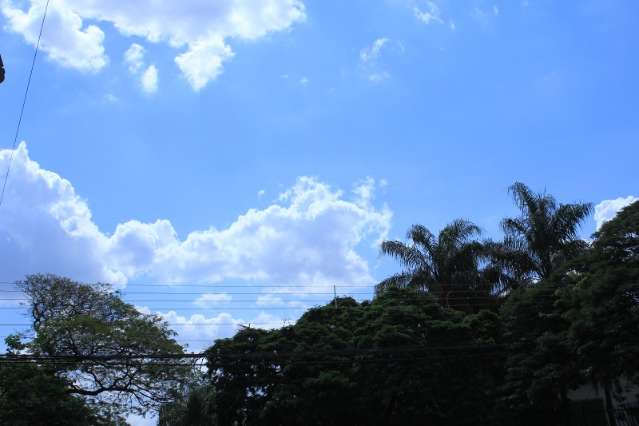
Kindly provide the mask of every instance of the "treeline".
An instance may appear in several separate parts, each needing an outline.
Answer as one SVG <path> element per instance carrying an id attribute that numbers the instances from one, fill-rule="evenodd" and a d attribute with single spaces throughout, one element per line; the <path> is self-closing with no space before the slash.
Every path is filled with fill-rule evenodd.
<path id="1" fill-rule="evenodd" d="M 613 411 L 595 413 L 588 419 L 579 416 L 568 395 L 581 385 L 595 385 L 609 402 L 621 399 L 624 384 L 639 384 L 639 202 L 625 208 L 587 241 L 578 238 L 578 226 L 591 212 L 590 204 L 560 204 L 549 194 L 537 194 L 518 182 L 510 190 L 522 215 L 502 220 L 503 241 L 481 240 L 479 227 L 465 220 L 456 220 L 435 235 L 419 224 L 410 228 L 406 241 L 384 241 L 381 252 L 398 259 L 404 270 L 379 283 L 375 299 L 361 303 L 346 297 L 307 311 L 294 325 L 275 330 L 243 329 L 230 339 L 219 340 L 207 350 L 209 371 L 204 381 L 185 390 L 179 399 L 161 408 L 160 425 L 401 425 L 540 425 L 605 424 L 616 425 Z"/>
<path id="2" fill-rule="evenodd" d="M 231 338 L 218 340 L 206 352 L 206 369 L 196 366 L 184 353 L 169 325 L 157 316 L 140 313 L 107 286 L 80 284 L 54 275 L 33 275 L 17 285 L 29 299 L 32 330 L 6 338 L 8 353 L 0 359 L 0 424 L 25 425 L 123 425 L 126 413 L 156 411 L 161 426 L 200 425 L 574 425 L 575 415 L 569 392 L 585 384 L 594 384 L 608 400 L 620 399 L 623 384 L 639 383 L 639 202 L 625 208 L 587 241 L 578 238 L 578 227 L 591 211 L 590 204 L 560 204 L 548 194 L 537 194 L 519 182 L 510 188 L 521 215 L 502 220 L 503 241 L 482 240 L 479 228 L 467 220 L 455 220 L 436 235 L 418 224 L 410 229 L 406 241 L 385 241 L 380 250 L 398 260 L 403 270 L 378 284 L 373 300 L 359 302 L 351 298 L 338 298 L 325 305 L 308 310 L 294 325 L 272 330 L 244 328 Z"/>

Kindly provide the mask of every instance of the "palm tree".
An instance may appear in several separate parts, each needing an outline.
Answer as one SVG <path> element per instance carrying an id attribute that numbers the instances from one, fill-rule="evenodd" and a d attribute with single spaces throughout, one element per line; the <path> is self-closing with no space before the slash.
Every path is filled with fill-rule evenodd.
<path id="1" fill-rule="evenodd" d="M 553 196 L 543 193 L 535 193 L 523 183 L 517 182 L 508 189 L 521 213 L 520 217 L 503 219 L 501 225 L 505 235 L 503 241 L 498 243 L 490 242 L 486 244 L 491 253 L 493 270 L 500 270 L 500 280 L 503 286 L 510 288 L 514 286 L 530 284 L 550 276 L 560 264 L 573 257 L 586 247 L 586 243 L 578 238 L 577 232 L 581 222 L 593 211 L 590 203 L 558 204 Z"/>
<path id="2" fill-rule="evenodd" d="M 437 237 L 422 225 L 413 225 L 407 233 L 407 237 L 411 242 L 407 244 L 400 241 L 384 241 L 381 246 L 382 253 L 393 257 L 400 261 L 405 270 L 382 281 L 375 287 L 378 294 L 390 288 L 413 288 L 429 292 L 436 292 L 440 294 L 440 300 L 446 300 L 451 292 L 473 289 L 480 283 L 481 277 L 479 266 L 484 251 L 481 243 L 474 238 L 480 236 L 480 229 L 473 223 L 462 219 L 458 219 L 443 228 Z"/>

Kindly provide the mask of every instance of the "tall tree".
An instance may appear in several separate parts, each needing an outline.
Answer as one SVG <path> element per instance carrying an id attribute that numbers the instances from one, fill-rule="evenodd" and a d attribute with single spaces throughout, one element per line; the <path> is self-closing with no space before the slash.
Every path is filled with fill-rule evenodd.
<path id="1" fill-rule="evenodd" d="M 126 303 L 106 284 L 87 285 L 53 275 L 31 275 L 18 284 L 29 299 L 35 337 L 25 343 L 12 336 L 7 342 L 15 349 L 39 357 L 48 357 L 45 365 L 55 369 L 58 376 L 66 380 L 70 394 L 82 396 L 89 402 L 115 409 L 142 412 L 155 408 L 172 397 L 171 390 L 180 385 L 191 373 L 190 365 L 180 360 L 148 358 L 144 357 L 183 353 L 183 349 L 174 339 L 175 334 L 161 318 L 139 312 L 131 305 Z M 58 357 L 58 362 L 50 357 Z"/>
<path id="2" fill-rule="evenodd" d="M 55 371 L 45 366 L 39 366 L 34 363 L 15 360 L 3 360 L 0 364 L 0 424 L 15 426 L 113 426 L 117 424 L 124 425 L 123 419 L 100 414 L 92 407 L 88 406 L 82 398 L 69 394 L 69 386 L 65 380 L 55 375 Z"/>
<path id="3" fill-rule="evenodd" d="M 585 249 L 586 244 L 577 238 L 578 229 L 581 223 L 592 212 L 592 205 L 588 203 L 558 204 L 554 197 L 545 193 L 535 193 L 523 183 L 517 182 L 508 189 L 521 213 L 520 217 L 503 219 L 501 225 L 505 235 L 502 242 L 486 244 L 492 253 L 493 266 L 501 272 L 500 280 L 503 287 L 510 287 L 529 284 L 548 277 L 565 261 L 574 257 Z"/>
<path id="4" fill-rule="evenodd" d="M 602 389 L 610 407 L 616 390 L 620 389 L 622 382 L 639 384 L 639 201 L 621 210 L 615 218 L 604 224 L 596 234 L 592 250 L 569 265 L 568 273 L 561 275 L 563 303 L 570 308 L 566 315 L 571 324 L 570 333 L 581 369 L 589 374 L 587 379 Z M 613 414 L 609 411 L 610 424 L 615 424 Z"/>
<path id="5" fill-rule="evenodd" d="M 388 278 L 377 285 L 376 289 L 379 294 L 390 288 L 412 288 L 440 294 L 440 300 L 446 303 L 447 299 L 456 291 L 476 290 L 481 283 L 480 262 L 484 252 L 482 244 L 476 239 L 480 234 L 480 229 L 470 221 L 458 219 L 444 227 L 437 236 L 425 227 L 421 225 L 413 225 L 406 235 L 411 243 L 405 243 L 401 241 L 384 241 L 381 246 L 382 253 L 393 257 L 399 261 L 403 267 L 403 271 Z"/>

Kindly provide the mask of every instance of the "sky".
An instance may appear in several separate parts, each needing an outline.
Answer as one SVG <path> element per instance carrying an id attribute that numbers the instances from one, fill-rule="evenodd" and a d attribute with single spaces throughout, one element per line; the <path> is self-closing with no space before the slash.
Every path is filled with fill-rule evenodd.
<path id="1" fill-rule="evenodd" d="M 404 237 L 407 227 L 418 222 L 436 231 L 459 216 L 476 222 L 487 237 L 500 238 L 499 219 L 517 214 L 506 189 L 516 180 L 552 194 L 561 202 L 587 201 L 597 205 L 596 213 L 584 223 L 581 236 L 589 237 L 598 225 L 638 197 L 639 3 L 631 0 L 520 1 L 446 0 L 235 0 L 162 2 L 140 1 L 51 0 L 16 150 L 11 148 L 44 5 L 42 0 L 1 0 L 0 5 L 0 49 L 8 76 L 0 88 L 0 174 L 11 164 L 4 202 L 0 209 L 0 282 L 12 282 L 30 273 L 49 272 L 87 282 L 108 281 L 123 289 L 125 300 L 166 317 L 193 351 L 209 345 L 216 338 L 231 335 L 238 324 L 278 326 L 295 319 L 306 307 L 325 302 L 336 292 L 368 298 L 371 284 L 398 270 L 398 265 L 379 255 L 379 241 Z M 18 311 L 5 310 L 3 323 L 27 321 Z M 20 327 L 0 327 L 1 336 Z"/>

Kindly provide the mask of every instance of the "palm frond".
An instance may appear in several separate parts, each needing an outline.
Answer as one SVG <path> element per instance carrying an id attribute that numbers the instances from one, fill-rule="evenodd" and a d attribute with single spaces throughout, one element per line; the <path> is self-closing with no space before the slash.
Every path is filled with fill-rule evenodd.
<path id="1" fill-rule="evenodd" d="M 416 224 L 411 227 L 407 233 L 407 237 L 415 244 L 423 247 L 427 255 L 431 256 L 433 251 L 435 250 L 436 243 L 435 238 L 431 231 L 422 225 Z"/>
<path id="2" fill-rule="evenodd" d="M 392 257 L 396 259 L 406 268 L 413 270 L 418 269 L 423 267 L 425 263 L 424 256 L 416 247 L 408 245 L 400 241 L 384 241 L 381 245 L 381 253 Z"/>
<path id="3" fill-rule="evenodd" d="M 481 229 L 472 222 L 464 219 L 457 219 L 443 228 L 439 235 L 439 244 L 451 247 L 458 246 L 464 243 L 474 236 L 479 236 L 481 233 Z"/>
<path id="4" fill-rule="evenodd" d="M 517 206 L 523 211 L 527 211 L 532 213 L 536 211 L 538 206 L 537 203 L 539 197 L 526 185 L 520 182 L 516 182 L 509 187 L 508 191 L 512 196 Z"/>
<path id="5" fill-rule="evenodd" d="M 553 231 L 559 239 L 568 240 L 576 238 L 578 228 L 582 221 L 592 213 L 593 207 L 591 203 L 581 203 L 577 204 L 563 204 L 558 208 L 553 217 L 552 224 Z"/>
<path id="6" fill-rule="evenodd" d="M 375 286 L 376 295 L 379 295 L 391 288 L 408 288 L 414 274 L 406 273 L 399 273 L 387 278 L 382 281 Z"/>

